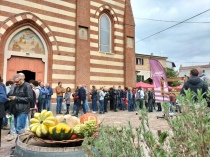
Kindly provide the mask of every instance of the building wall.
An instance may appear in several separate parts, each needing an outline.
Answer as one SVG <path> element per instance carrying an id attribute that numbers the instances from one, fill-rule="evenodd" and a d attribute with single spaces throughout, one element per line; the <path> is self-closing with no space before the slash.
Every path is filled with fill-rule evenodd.
<path id="1" fill-rule="evenodd" d="M 88 88 L 95 84 L 98 87 L 105 85 L 108 87 L 115 85 L 128 86 L 133 86 L 135 83 L 135 47 L 134 43 L 135 37 L 135 26 L 131 7 L 130 0 L 70 0 L 66 1 L 56 0 L 52 1 L 38 0 L 15 0 L 0 0 L 0 53 L 0 74 L 3 74 L 4 62 L 4 47 L 9 35 L 19 27 L 29 25 L 38 31 L 45 41 L 48 51 L 48 68 L 47 81 L 51 84 L 53 88 L 57 86 L 57 82 L 62 81 L 64 88 L 69 86 L 74 89 L 79 84 L 86 84 Z M 112 53 L 105 53 L 99 52 L 99 18 L 102 13 L 107 13 L 111 19 L 112 27 Z M 80 28 L 87 30 L 87 37 L 86 39 L 79 37 Z M 128 37 L 133 39 L 133 46 L 128 46 L 127 39 Z M 131 26 L 126 26 L 129 22 Z M 129 12 L 127 16 L 125 12 Z"/>
<path id="2" fill-rule="evenodd" d="M 201 68 L 204 74 L 209 78 L 210 78 L 210 64 L 206 65 L 201 65 L 193 66 L 189 66 L 183 67 L 182 65 L 179 69 L 179 77 L 182 77 L 186 75 L 186 76 L 190 76 L 190 70 L 192 69 Z"/>
<path id="3" fill-rule="evenodd" d="M 138 73 L 138 75 L 143 75 L 145 80 L 149 78 L 150 76 L 151 78 L 150 66 L 149 59 L 155 59 L 159 61 L 165 69 L 166 67 L 166 61 L 167 57 L 163 57 L 150 55 L 138 54 L 136 54 L 136 58 L 143 58 L 144 62 L 144 64 L 142 65 L 137 65 L 137 64 L 135 65 L 136 69 L 136 71 L 140 71 Z"/>

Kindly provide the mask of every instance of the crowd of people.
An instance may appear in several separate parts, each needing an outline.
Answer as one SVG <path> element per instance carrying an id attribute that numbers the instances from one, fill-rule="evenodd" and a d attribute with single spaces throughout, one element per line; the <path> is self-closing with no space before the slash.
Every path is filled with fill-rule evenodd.
<path id="1" fill-rule="evenodd" d="M 62 82 L 58 82 L 58 84 L 54 91 L 56 94 L 56 114 L 67 114 L 71 114 L 78 117 L 79 112 L 82 107 L 84 113 L 89 112 L 103 114 L 109 111 L 117 112 L 119 110 L 133 112 L 137 115 L 141 109 L 146 108 L 148 112 L 152 112 L 155 108 L 155 95 L 153 89 L 144 89 L 141 87 L 136 88 L 126 87 L 123 89 L 119 86 L 115 86 L 108 88 L 105 86 L 101 87 L 98 90 L 94 84 L 90 90 L 84 85 L 78 85 L 74 91 L 69 87 L 65 88 L 62 86 Z M 7 81 L 5 86 L 2 79 L 0 77 L 0 124 L 3 128 L 7 127 L 8 123 L 8 117 L 12 117 L 13 121 L 10 122 L 10 135 L 7 140 L 11 140 L 17 137 L 17 134 L 22 134 L 24 130 L 28 119 L 28 122 L 32 116 L 33 117 L 34 112 L 40 112 L 44 109 L 51 111 L 51 101 L 53 93 L 53 90 L 48 83 L 39 82 L 34 80 L 30 80 L 29 83 L 25 81 L 25 75 L 22 73 L 18 73 L 13 76 L 13 81 Z M 203 75 L 199 75 L 199 71 L 196 69 L 192 69 L 190 72 L 190 78 L 184 83 L 183 87 L 180 92 L 180 94 L 185 94 L 184 90 L 190 89 L 196 93 L 198 89 L 202 89 L 203 97 L 206 98 L 206 93 L 209 91 L 208 86 L 203 79 Z M 170 93 L 170 111 L 174 113 L 173 107 L 176 103 L 176 94 Z M 62 105 L 64 102 L 66 105 L 66 112 L 62 113 Z M 162 111 L 161 104 L 157 103 L 158 108 L 157 111 Z M 72 109 L 72 113 L 70 113 L 70 106 L 72 100 L 73 105 Z M 91 110 L 88 103 L 91 99 Z M 181 110 L 179 107 L 179 113 Z M 205 77 L 206 81 L 208 79 Z"/>

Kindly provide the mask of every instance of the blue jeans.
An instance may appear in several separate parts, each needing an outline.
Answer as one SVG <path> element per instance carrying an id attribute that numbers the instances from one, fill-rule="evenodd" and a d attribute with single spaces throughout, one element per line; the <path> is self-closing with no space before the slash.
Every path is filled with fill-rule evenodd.
<path id="1" fill-rule="evenodd" d="M 56 113 L 60 113 L 61 111 L 62 104 L 63 100 L 63 97 L 57 97 L 57 102 L 56 109 Z"/>
<path id="2" fill-rule="evenodd" d="M 46 102 L 47 107 L 47 111 L 50 111 L 51 107 L 51 99 L 47 99 Z"/>
<path id="3" fill-rule="evenodd" d="M 28 114 L 20 114 L 16 116 L 14 116 L 14 122 L 17 134 L 21 134 L 25 132 L 24 130 L 26 123 L 26 118 L 28 118 Z"/>
<path id="4" fill-rule="evenodd" d="M 47 109 L 47 99 L 43 99 L 42 101 L 42 105 L 43 109 Z"/>
<path id="5" fill-rule="evenodd" d="M 38 112 L 42 113 L 40 112 L 44 109 L 46 109 L 46 99 L 42 99 L 41 102 L 38 103 Z"/>
<path id="6" fill-rule="evenodd" d="M 123 98 L 119 98 L 120 109 L 123 110 L 125 109 L 125 106 L 123 102 Z"/>
<path id="7" fill-rule="evenodd" d="M 104 98 L 103 100 L 99 100 L 100 104 L 100 112 L 104 112 Z"/>
<path id="8" fill-rule="evenodd" d="M 130 99 L 128 101 L 128 111 L 133 111 L 133 101 L 134 100 Z"/>
<path id="9" fill-rule="evenodd" d="M 7 126 L 8 124 L 8 118 L 5 117 L 7 116 L 3 117 L 2 127 L 3 126 Z"/>
<path id="10" fill-rule="evenodd" d="M 174 102 L 170 102 L 170 112 L 174 112 L 173 107 L 175 104 Z"/>
<path id="11" fill-rule="evenodd" d="M 81 106 L 83 109 L 84 115 L 86 112 L 85 101 L 87 100 L 83 100 L 83 103 L 81 105 L 82 100 L 78 100 L 76 113 L 75 116 L 78 116 L 78 114 Z"/>
<path id="12" fill-rule="evenodd" d="M 96 96 L 95 98 L 94 96 L 92 99 L 92 110 L 94 111 L 98 111 L 97 100 Z"/>
<path id="13" fill-rule="evenodd" d="M 85 101 L 84 99 L 84 103 L 86 111 L 87 112 L 91 111 L 90 110 L 87 99 Z"/>
<path id="14" fill-rule="evenodd" d="M 73 110 L 73 112 L 77 110 L 77 107 L 78 101 L 74 101 Z"/>

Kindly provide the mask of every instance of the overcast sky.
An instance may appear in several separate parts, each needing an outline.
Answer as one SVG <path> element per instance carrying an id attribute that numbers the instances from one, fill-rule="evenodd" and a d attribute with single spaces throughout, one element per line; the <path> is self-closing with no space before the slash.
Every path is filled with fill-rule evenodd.
<path id="1" fill-rule="evenodd" d="M 210 0 L 131 0 L 132 7 L 135 20 L 136 28 L 136 53 L 145 54 L 149 54 L 153 53 L 155 55 L 168 57 L 168 60 L 173 62 L 177 65 L 176 69 L 177 71 L 180 65 L 184 66 L 208 64 L 210 60 L 210 11 L 209 11 L 188 21 L 191 22 L 209 22 L 209 23 L 184 23 L 163 32 L 147 39 L 140 41 L 139 40 L 149 36 L 173 25 L 177 23 L 165 22 L 161 22 L 142 20 L 137 18 L 144 18 L 161 20 L 172 21 L 182 21 L 194 16 L 206 10 L 210 9 Z"/>

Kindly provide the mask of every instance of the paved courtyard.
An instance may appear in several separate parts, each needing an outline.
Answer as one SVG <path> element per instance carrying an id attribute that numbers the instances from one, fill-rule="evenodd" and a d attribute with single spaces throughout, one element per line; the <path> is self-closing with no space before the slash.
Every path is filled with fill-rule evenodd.
<path id="1" fill-rule="evenodd" d="M 131 122 L 132 126 L 136 127 L 140 125 L 139 116 L 140 115 L 136 115 L 135 112 L 121 111 L 115 112 L 109 111 L 108 113 L 102 114 L 97 114 L 98 118 L 101 120 L 103 120 L 103 124 L 106 125 L 112 125 L 116 126 L 127 125 L 129 120 Z M 167 124 L 166 120 L 162 119 L 157 119 L 157 116 L 162 116 L 162 114 L 164 113 L 155 111 L 151 113 L 149 113 L 149 119 L 151 130 L 155 132 L 158 130 L 168 130 L 169 128 Z M 14 140 L 9 142 L 7 142 L 6 137 L 8 130 L 2 130 L 2 132 L 1 139 L 2 137 L 1 144 L 0 153 L 0 157 L 8 157 L 11 152 L 11 147 L 15 146 L 14 145 Z"/>

